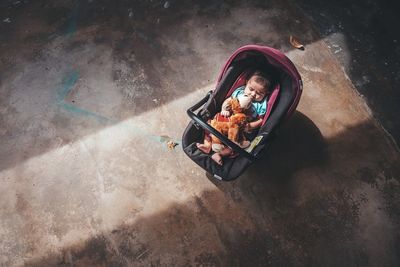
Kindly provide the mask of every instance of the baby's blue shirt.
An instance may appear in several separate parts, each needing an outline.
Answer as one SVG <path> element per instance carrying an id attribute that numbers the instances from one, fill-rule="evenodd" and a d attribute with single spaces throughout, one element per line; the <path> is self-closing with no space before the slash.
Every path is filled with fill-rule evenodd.
<path id="1" fill-rule="evenodd" d="M 258 102 L 253 102 L 252 100 L 251 113 L 251 114 L 254 120 L 260 116 L 264 116 L 267 110 L 267 97 L 265 97 L 262 101 Z M 241 86 L 236 89 L 235 90 L 232 94 L 231 97 L 237 98 L 239 96 L 244 94 L 244 92 L 245 86 Z"/>

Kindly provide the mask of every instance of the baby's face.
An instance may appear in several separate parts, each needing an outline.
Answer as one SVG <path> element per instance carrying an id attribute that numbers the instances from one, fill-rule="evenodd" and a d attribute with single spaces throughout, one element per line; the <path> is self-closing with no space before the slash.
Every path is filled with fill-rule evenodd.
<path id="1" fill-rule="evenodd" d="M 252 101 L 261 101 L 266 96 L 267 92 L 267 88 L 266 88 L 255 81 L 252 76 L 248 82 L 247 83 L 244 92 L 245 94 L 251 97 Z"/>

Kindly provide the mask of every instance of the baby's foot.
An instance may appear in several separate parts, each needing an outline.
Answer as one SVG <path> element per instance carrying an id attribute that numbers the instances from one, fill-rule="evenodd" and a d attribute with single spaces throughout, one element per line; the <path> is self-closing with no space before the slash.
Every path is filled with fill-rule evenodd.
<path id="1" fill-rule="evenodd" d="M 243 141 L 238 145 L 243 149 L 245 149 L 250 146 L 251 143 L 247 140 Z"/>
<path id="2" fill-rule="evenodd" d="M 214 153 L 211 157 L 218 165 L 222 166 L 223 164 L 222 158 L 220 154 L 218 153 Z"/>
<path id="3" fill-rule="evenodd" d="M 220 153 L 221 157 L 228 156 L 232 153 L 232 149 L 228 147 L 224 147 L 220 152 L 219 150 L 219 155 Z"/>
<path id="4" fill-rule="evenodd" d="M 197 148 L 202 151 L 202 152 L 207 154 L 210 153 L 211 149 L 211 146 L 208 146 L 204 144 L 196 143 Z"/>

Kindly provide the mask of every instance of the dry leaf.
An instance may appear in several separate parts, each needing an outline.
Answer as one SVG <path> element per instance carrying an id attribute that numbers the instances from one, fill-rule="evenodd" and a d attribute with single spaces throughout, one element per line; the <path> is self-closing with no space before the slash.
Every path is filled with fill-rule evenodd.
<path id="1" fill-rule="evenodd" d="M 290 36 L 289 40 L 291 45 L 294 47 L 298 49 L 304 50 L 304 45 L 300 43 L 300 41 L 294 37 L 290 35 Z"/>
<path id="2" fill-rule="evenodd" d="M 174 147 L 178 145 L 178 144 L 172 141 L 168 141 L 167 144 L 168 149 L 172 150 L 172 149 L 176 148 Z"/>

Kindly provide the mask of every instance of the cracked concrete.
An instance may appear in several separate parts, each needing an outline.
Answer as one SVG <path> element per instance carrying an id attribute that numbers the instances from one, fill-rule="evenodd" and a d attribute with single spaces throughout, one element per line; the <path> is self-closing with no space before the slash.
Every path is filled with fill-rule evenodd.
<path id="1" fill-rule="evenodd" d="M 397 266 L 399 262 L 399 153 L 372 113 L 328 43 L 322 39 L 309 18 L 290 1 L 209 2 L 195 3 L 179 1 L 119 1 L 111 3 L 93 0 L 52 2 L 6 1 L 0 4 L 0 138 L 0 265 L 11 266 L 341 266 Z M 286 123 L 268 151 L 237 180 L 229 183 L 222 183 L 209 177 L 183 153 L 179 145 L 170 151 L 165 141 L 172 140 L 178 143 L 189 120 L 185 110 L 212 89 L 222 66 L 235 49 L 249 43 L 268 45 L 282 50 L 295 64 L 303 78 L 304 92 L 296 112 Z M 305 45 L 305 51 L 293 50 L 288 42 L 289 33 L 301 37 Z M 340 46 L 350 59 L 352 53 L 344 46 Z"/>

